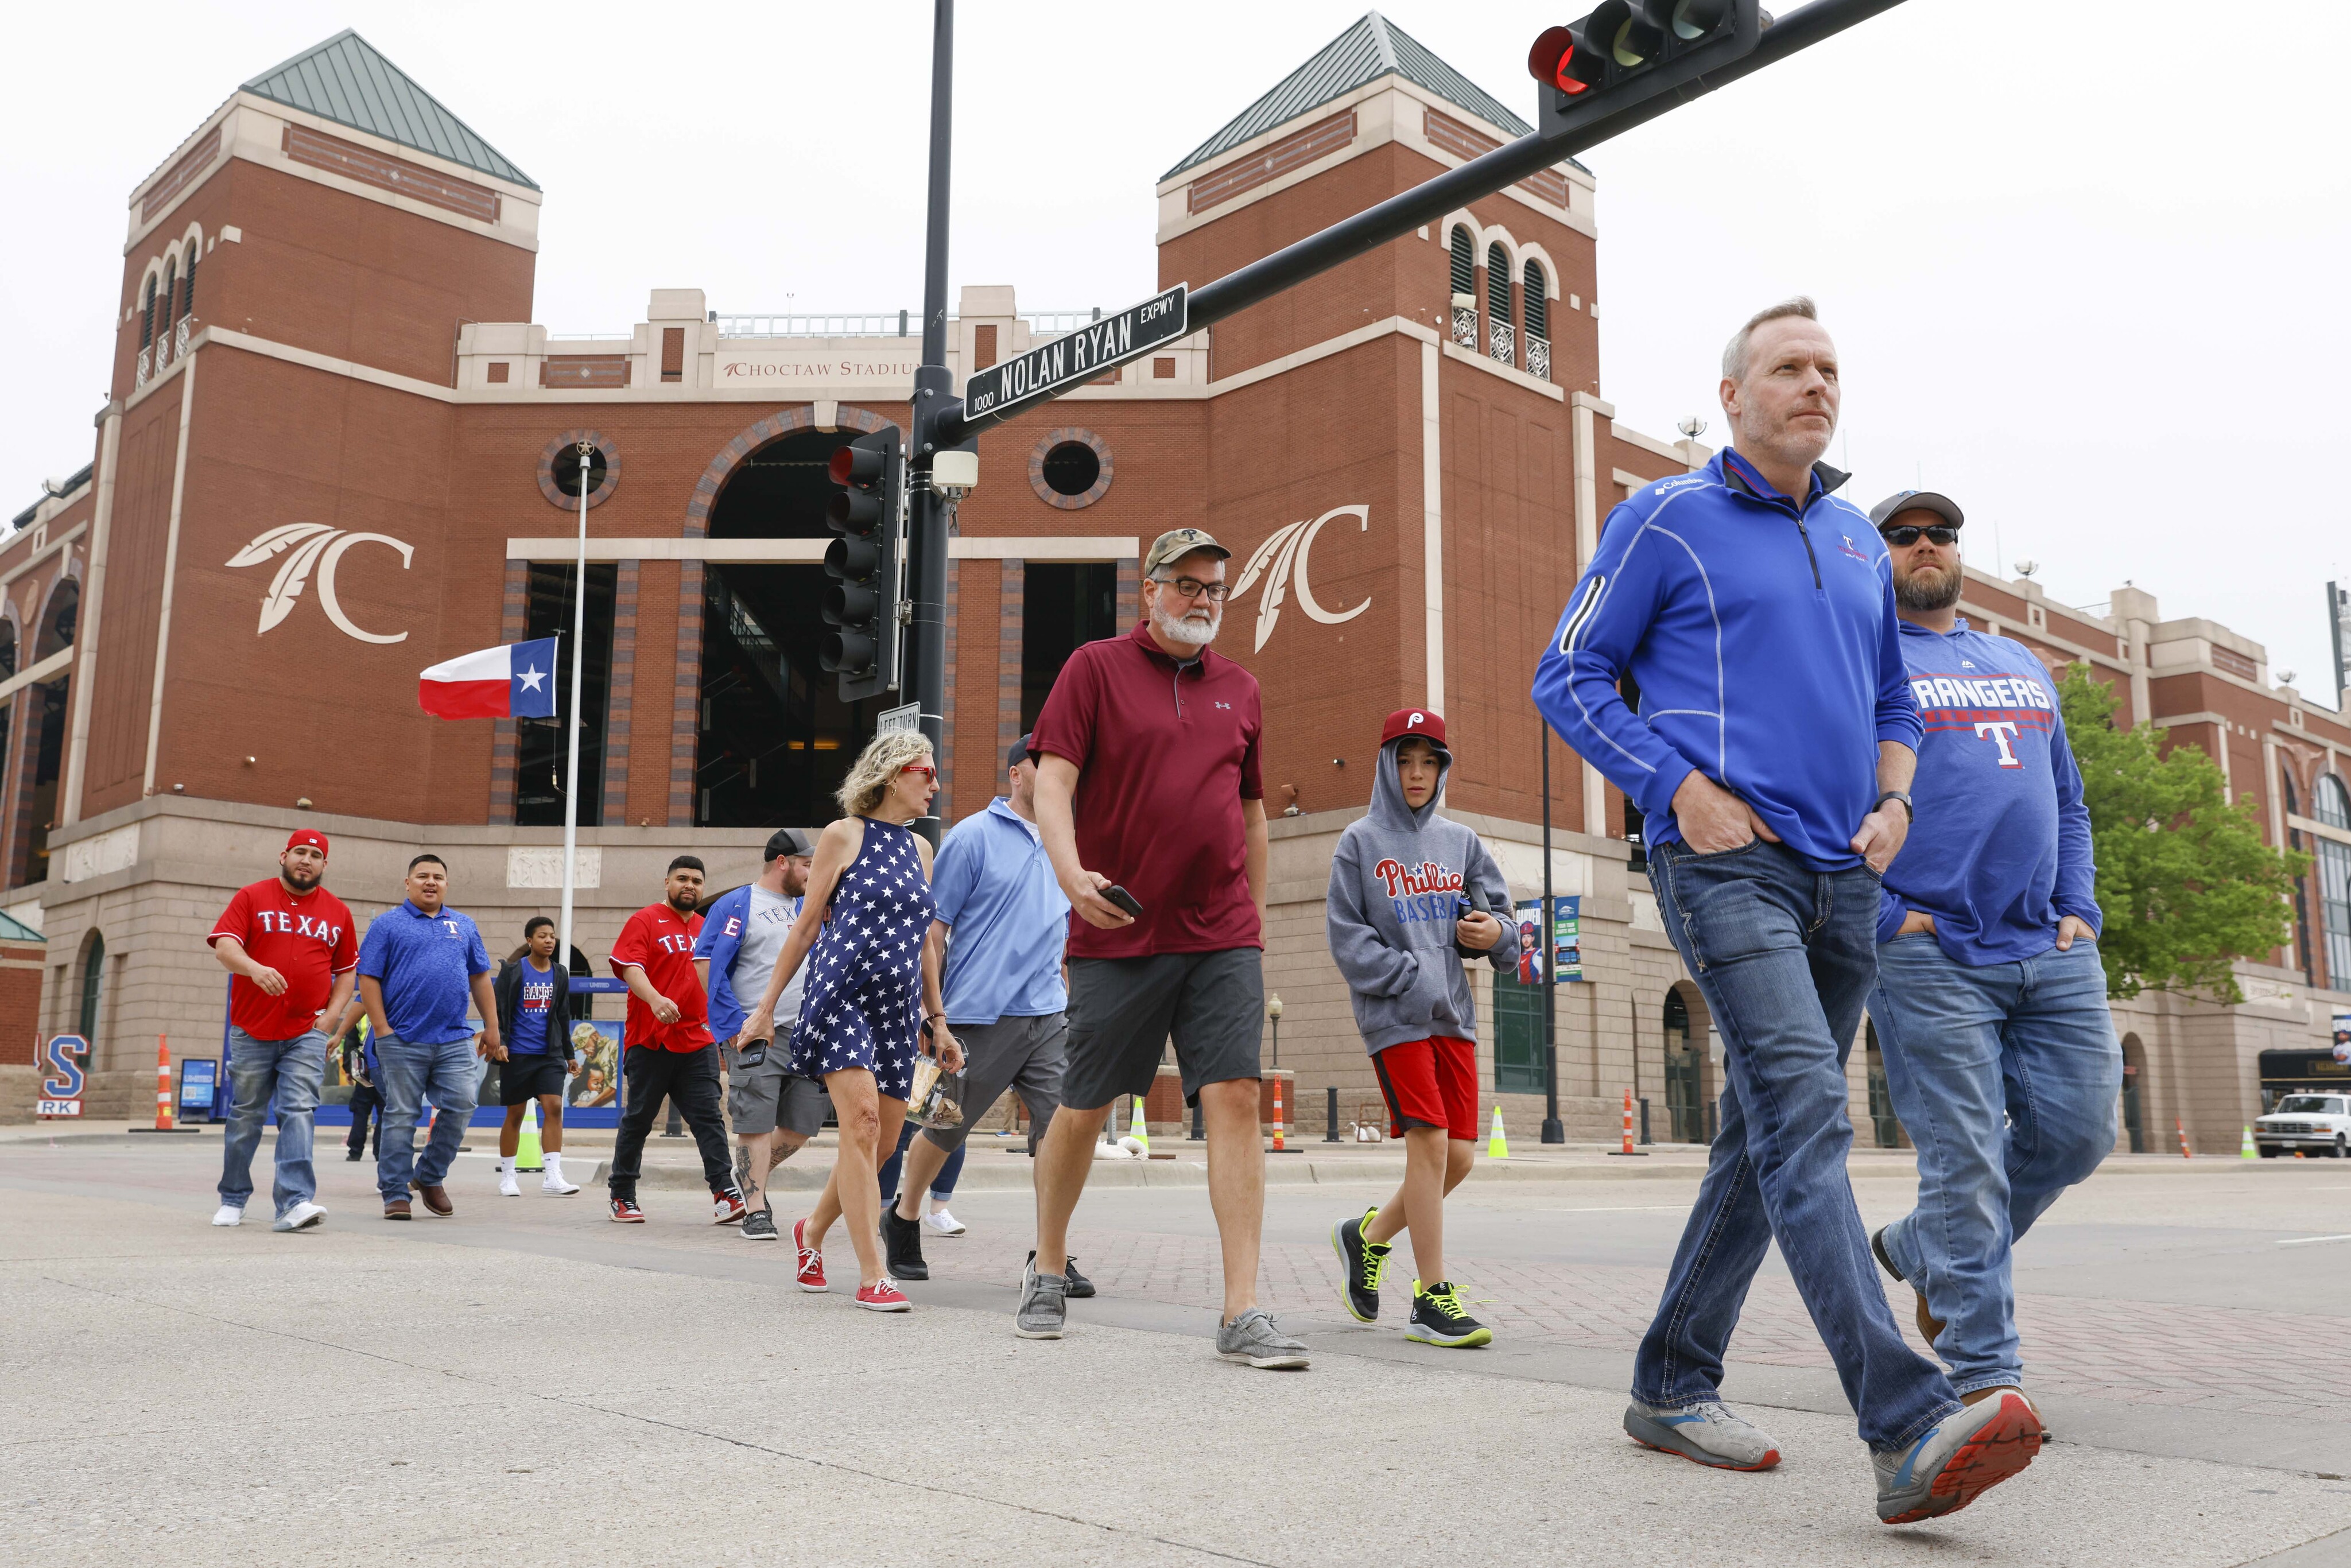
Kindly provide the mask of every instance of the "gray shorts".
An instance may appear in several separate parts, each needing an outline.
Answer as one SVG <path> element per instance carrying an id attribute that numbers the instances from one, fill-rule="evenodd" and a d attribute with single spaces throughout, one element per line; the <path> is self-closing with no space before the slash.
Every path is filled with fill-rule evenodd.
<path id="1" fill-rule="evenodd" d="M 820 1130 L 830 1104 L 824 1086 L 815 1080 L 791 1075 L 784 1070 L 788 1053 L 778 1042 L 770 1042 L 761 1064 L 742 1067 L 732 1046 L 721 1047 L 728 1071 L 728 1113 L 737 1136 L 761 1136 L 782 1129 L 806 1139 Z"/>
<path id="2" fill-rule="evenodd" d="M 1264 1009 L 1261 949 L 1241 948 L 1117 959 L 1070 958 L 1069 1063 L 1061 1092 L 1064 1104 L 1081 1110 L 1100 1109 L 1124 1096 L 1148 1093 L 1170 1037 L 1187 1103 L 1194 1103 L 1207 1083 L 1260 1078 L 1259 1051 Z"/>
<path id="3" fill-rule="evenodd" d="M 1019 1093 L 1029 1114 L 1031 1147 L 1043 1134 L 1061 1103 L 1070 1030 L 1064 1013 L 1042 1016 L 1004 1018 L 993 1023 L 950 1026 L 967 1053 L 967 1066 L 956 1077 L 956 1092 L 963 1113 L 963 1123 L 952 1128 L 925 1128 L 923 1134 L 941 1149 L 951 1153 L 1008 1088 Z"/>

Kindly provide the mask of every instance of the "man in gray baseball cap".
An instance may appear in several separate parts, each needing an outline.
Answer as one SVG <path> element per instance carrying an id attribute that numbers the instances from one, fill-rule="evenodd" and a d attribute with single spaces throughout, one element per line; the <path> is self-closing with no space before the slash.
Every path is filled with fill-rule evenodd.
<path id="1" fill-rule="evenodd" d="M 763 996 L 790 927 L 799 916 L 814 852 L 810 836 L 797 829 L 779 829 L 767 841 L 759 879 L 719 896 L 707 910 L 693 952 L 710 1003 L 709 1028 L 721 1047 L 728 1076 L 728 1113 L 738 1139 L 735 1174 L 749 1210 L 740 1232 L 746 1239 L 776 1241 L 778 1236 L 764 1191 L 767 1175 L 821 1128 L 829 1103 L 822 1083 L 786 1073 L 786 1054 L 771 1041 L 740 1039 L 750 1002 Z M 778 999 L 776 1014 L 779 1026 L 799 1013 L 801 977 L 796 975 Z"/>
<path id="2" fill-rule="evenodd" d="M 1869 513 L 1871 523 L 1882 532 L 1893 527 L 1919 529 L 1938 526 L 1956 530 L 1964 525 L 1964 515 L 1954 501 L 1939 493 L 1915 488 L 1895 493 L 1880 502 Z M 1913 531 L 1896 548 L 1906 548 L 1918 537 Z M 1903 514 L 1914 512 L 1922 515 L 1904 518 Z M 1936 541 L 1948 544 L 1952 541 L 1945 539 Z"/>

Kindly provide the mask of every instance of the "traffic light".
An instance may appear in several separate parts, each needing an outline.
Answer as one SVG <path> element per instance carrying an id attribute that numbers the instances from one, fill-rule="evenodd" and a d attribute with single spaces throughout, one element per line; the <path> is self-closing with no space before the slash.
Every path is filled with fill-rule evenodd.
<path id="1" fill-rule="evenodd" d="M 1752 51 L 1769 20 L 1755 0 L 1606 0 L 1580 21 L 1545 29 L 1533 43 L 1528 60 L 1530 72 L 1540 84 L 1538 133 L 1546 139 L 1562 135 L 1637 103 Z"/>
<path id="2" fill-rule="evenodd" d="M 829 463 L 830 477 L 843 488 L 830 499 L 827 522 L 837 537 L 828 549 L 823 564 L 830 579 L 821 612 L 828 630 L 819 648 L 821 669 L 838 674 L 842 701 L 852 702 L 895 688 L 898 682 L 906 474 L 899 432 L 894 428 L 861 436 L 835 451 Z"/>

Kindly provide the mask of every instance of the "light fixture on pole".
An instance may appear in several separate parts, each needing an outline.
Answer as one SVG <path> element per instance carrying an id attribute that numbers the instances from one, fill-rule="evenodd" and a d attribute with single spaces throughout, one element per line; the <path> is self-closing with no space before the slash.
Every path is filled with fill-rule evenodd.
<path id="1" fill-rule="evenodd" d="M 1271 1068 L 1279 1070 L 1279 1026 L 1283 1011 L 1283 1005 L 1277 992 L 1270 997 L 1266 1009 L 1267 1016 L 1270 1021 L 1272 1031 L 1272 1052 Z"/>

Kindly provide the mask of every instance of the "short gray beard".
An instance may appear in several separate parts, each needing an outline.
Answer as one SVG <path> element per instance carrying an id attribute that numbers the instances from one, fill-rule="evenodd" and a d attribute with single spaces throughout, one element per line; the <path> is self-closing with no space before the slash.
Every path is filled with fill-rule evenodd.
<path id="1" fill-rule="evenodd" d="M 1172 617 L 1162 608 L 1155 606 L 1151 612 L 1152 624 L 1168 641 L 1194 647 L 1205 647 L 1214 641 L 1220 628 L 1221 610 L 1211 611 L 1209 623 L 1204 628 L 1181 618 Z"/>
<path id="2" fill-rule="evenodd" d="M 1896 591 L 1899 607 L 1918 613 L 1936 613 L 1950 608 L 1960 599 L 1964 584 L 1964 572 L 1955 566 L 1948 571 L 1940 586 L 1929 588 L 1924 580 L 1927 573 L 1943 571 L 1940 568 L 1931 567 L 1915 570 L 1906 575 L 1896 576 Z"/>

